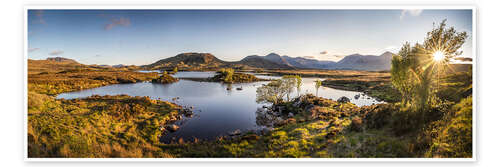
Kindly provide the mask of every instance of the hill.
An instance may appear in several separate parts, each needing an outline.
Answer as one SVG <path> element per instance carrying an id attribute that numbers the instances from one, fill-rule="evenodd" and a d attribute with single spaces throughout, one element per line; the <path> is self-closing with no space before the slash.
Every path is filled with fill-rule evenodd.
<path id="1" fill-rule="evenodd" d="M 275 53 L 272 53 L 265 56 L 248 56 L 244 59 L 253 59 L 252 64 L 246 64 L 250 66 L 255 66 L 261 68 L 266 68 L 273 67 L 271 63 L 264 61 L 267 60 L 277 64 L 282 65 L 289 66 L 289 68 L 309 69 L 328 69 L 359 70 L 378 71 L 389 70 L 393 53 L 389 52 L 386 52 L 379 56 L 371 55 L 365 55 L 355 54 L 347 56 L 338 62 L 330 61 L 322 61 L 314 59 L 310 59 L 299 57 L 281 56 Z M 267 65 L 261 65 L 258 63 L 264 63 Z M 260 66 L 256 65 L 259 64 Z"/>
<path id="2" fill-rule="evenodd" d="M 45 59 L 48 61 L 59 62 L 74 63 L 78 63 L 78 62 L 72 59 L 61 57 L 50 57 Z"/>
<path id="3" fill-rule="evenodd" d="M 337 63 L 336 62 L 330 61 L 321 61 L 314 59 L 309 59 L 301 57 L 295 57 L 283 56 L 284 59 L 288 61 L 287 62 L 293 66 L 298 68 L 313 69 L 329 69 L 327 68 L 333 66 Z"/>
<path id="4" fill-rule="evenodd" d="M 28 74 L 33 74 L 35 73 L 61 71 L 69 69 L 81 68 L 87 66 L 82 64 L 81 64 L 76 61 L 72 59 L 65 58 L 59 57 L 55 57 L 51 58 L 48 58 L 44 60 L 38 60 L 28 59 Z"/>
<path id="5" fill-rule="evenodd" d="M 260 56 L 255 55 L 251 55 L 246 57 L 240 61 L 234 63 L 237 64 L 245 65 L 247 66 L 256 68 L 275 69 L 292 69 L 293 67 L 284 63 L 279 63 L 272 61 L 267 58 Z M 276 58 L 274 57 L 275 58 L 270 58 L 272 59 Z M 275 59 L 278 60 L 280 59 Z"/>
<path id="6" fill-rule="evenodd" d="M 328 68 L 330 69 L 336 69 L 357 70 L 364 70 L 375 71 L 390 70 L 391 66 L 391 61 L 393 53 L 390 52 L 386 52 L 379 56 L 371 55 L 365 55 L 355 54 L 344 57 L 344 58 L 331 67 Z"/>
<path id="7" fill-rule="evenodd" d="M 224 67 L 229 65 L 229 63 L 221 60 L 209 53 L 196 53 L 193 52 L 189 53 L 182 53 L 170 58 L 162 59 L 154 63 L 148 65 L 142 66 L 149 69 L 172 69 L 176 67 L 183 69 L 206 69 Z"/>
<path id="8" fill-rule="evenodd" d="M 354 54 L 347 56 L 338 62 L 330 61 L 322 61 L 314 59 L 310 59 L 299 57 L 281 56 L 275 53 L 271 53 L 265 56 L 252 55 L 246 57 L 239 61 L 233 62 L 229 62 L 221 60 L 209 53 L 182 53 L 172 57 L 163 59 L 151 64 L 142 66 L 143 68 L 155 70 L 170 70 L 176 67 L 180 70 L 214 70 L 220 68 L 228 68 L 228 67 L 237 69 L 248 68 L 279 69 L 328 69 L 351 70 L 380 71 L 389 70 L 393 53 L 389 52 L 386 52 L 379 56 Z"/>

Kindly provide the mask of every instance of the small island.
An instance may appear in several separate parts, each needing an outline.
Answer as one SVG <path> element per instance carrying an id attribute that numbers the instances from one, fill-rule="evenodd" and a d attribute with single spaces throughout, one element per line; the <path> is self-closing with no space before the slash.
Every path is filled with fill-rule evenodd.
<path id="1" fill-rule="evenodd" d="M 162 75 L 157 78 L 153 79 L 152 80 L 153 83 L 159 83 L 164 84 L 173 83 L 178 81 L 178 79 L 173 77 L 165 72 Z"/>
<path id="2" fill-rule="evenodd" d="M 267 81 L 266 79 L 262 79 L 258 78 L 251 74 L 242 73 L 236 72 L 235 74 L 234 69 L 230 68 L 222 68 L 224 69 L 220 69 L 214 77 L 208 79 L 208 81 L 216 82 L 233 83 L 244 83 L 262 81 Z"/>

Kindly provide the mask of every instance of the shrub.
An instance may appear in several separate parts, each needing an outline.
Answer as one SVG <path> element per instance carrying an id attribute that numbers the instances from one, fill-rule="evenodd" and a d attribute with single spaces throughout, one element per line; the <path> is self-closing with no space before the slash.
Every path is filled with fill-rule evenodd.
<path id="1" fill-rule="evenodd" d="M 429 157 L 472 157 L 472 136 L 472 98 L 468 97 L 463 99 L 457 104 L 453 106 L 451 112 L 447 113 L 442 121 L 438 122 L 438 126 L 436 129 L 437 133 L 437 137 L 433 139 L 433 143 L 426 156 Z"/>
<path id="2" fill-rule="evenodd" d="M 349 130 L 358 132 L 362 131 L 363 122 L 361 118 L 358 116 L 357 116 L 353 118 L 349 127 Z"/>
<path id="3" fill-rule="evenodd" d="M 163 75 L 157 78 L 152 80 L 153 83 L 160 83 L 164 84 L 173 83 L 178 81 L 178 79 L 173 77 L 172 76 L 167 74 L 163 74 Z"/>

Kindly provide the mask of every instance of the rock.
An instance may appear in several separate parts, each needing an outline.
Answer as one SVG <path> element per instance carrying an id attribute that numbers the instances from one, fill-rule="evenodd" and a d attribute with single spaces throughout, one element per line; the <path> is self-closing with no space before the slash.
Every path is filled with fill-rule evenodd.
<path id="1" fill-rule="evenodd" d="M 243 90 L 243 88 L 242 87 L 238 87 L 238 88 L 235 89 L 237 90 Z"/>
<path id="2" fill-rule="evenodd" d="M 267 127 L 262 129 L 262 134 L 264 134 L 265 135 L 270 133 L 273 129 L 274 128 L 268 127 L 270 128 Z"/>
<path id="3" fill-rule="evenodd" d="M 249 134 L 251 135 L 247 135 L 242 138 L 244 140 L 250 141 L 257 140 L 260 138 L 258 135 L 254 134 Z"/>
<path id="4" fill-rule="evenodd" d="M 337 101 L 337 102 L 344 103 L 350 102 L 350 99 L 347 97 L 344 96 L 340 97 Z"/>
<path id="5" fill-rule="evenodd" d="M 296 119 L 292 118 L 290 118 L 286 120 L 286 124 L 295 124 L 296 123 Z"/>
<path id="6" fill-rule="evenodd" d="M 234 136 L 239 135 L 241 134 L 241 130 L 238 129 L 234 131 L 229 133 L 230 136 Z"/>
<path id="7" fill-rule="evenodd" d="M 259 108 L 258 107 L 257 112 L 262 113 L 266 112 L 266 109 L 264 108 Z"/>
<path id="8" fill-rule="evenodd" d="M 187 112 L 183 114 L 185 115 L 185 116 L 190 118 L 191 117 L 193 116 L 193 112 Z"/>
<path id="9" fill-rule="evenodd" d="M 360 98 L 360 95 L 358 94 L 353 97 L 356 99 L 356 100 Z"/>
<path id="10" fill-rule="evenodd" d="M 289 112 L 288 115 L 288 117 L 294 117 L 294 114 L 291 112 Z"/>
<path id="11" fill-rule="evenodd" d="M 231 88 L 229 87 L 227 88 L 225 89 L 227 90 L 231 90 Z"/>
<path id="12" fill-rule="evenodd" d="M 285 106 L 278 106 L 278 112 L 281 113 L 285 110 Z"/>
<path id="13" fill-rule="evenodd" d="M 315 106 L 312 104 L 310 104 L 306 106 L 305 109 L 307 111 L 308 111 Z"/>
<path id="14" fill-rule="evenodd" d="M 172 125 L 168 125 L 166 128 L 168 131 L 173 132 L 177 131 L 179 128 L 179 126 L 171 124 Z"/>

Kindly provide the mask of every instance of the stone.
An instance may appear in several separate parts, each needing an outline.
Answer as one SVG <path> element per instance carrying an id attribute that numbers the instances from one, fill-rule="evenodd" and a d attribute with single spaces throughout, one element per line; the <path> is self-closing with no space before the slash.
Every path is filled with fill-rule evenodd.
<path id="1" fill-rule="evenodd" d="M 347 97 L 343 96 L 341 97 L 336 101 L 340 103 L 345 103 L 350 102 L 350 99 Z"/>
<path id="2" fill-rule="evenodd" d="M 238 129 L 234 131 L 229 133 L 230 136 L 234 136 L 239 135 L 241 134 L 241 130 Z"/>
<path id="3" fill-rule="evenodd" d="M 242 138 L 244 140 L 250 141 L 257 140 L 260 138 L 258 135 L 254 134 L 249 134 L 251 135 L 247 135 Z"/>
<path id="4" fill-rule="evenodd" d="M 360 95 L 358 94 L 353 97 L 356 99 L 356 100 L 360 98 Z"/>
<path id="5" fill-rule="evenodd" d="M 174 132 L 178 130 L 179 128 L 179 126 L 171 124 L 172 125 L 167 125 L 166 129 L 171 132 Z"/>

